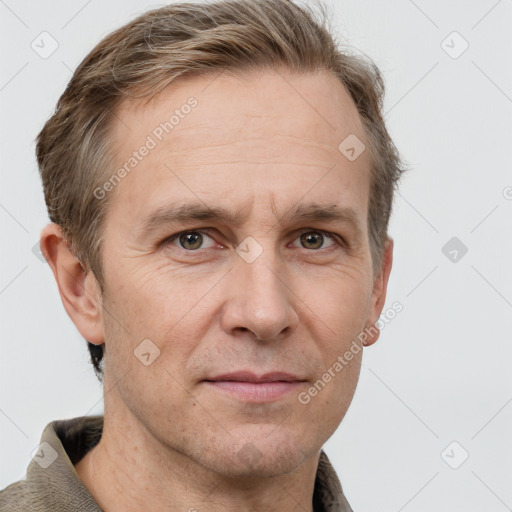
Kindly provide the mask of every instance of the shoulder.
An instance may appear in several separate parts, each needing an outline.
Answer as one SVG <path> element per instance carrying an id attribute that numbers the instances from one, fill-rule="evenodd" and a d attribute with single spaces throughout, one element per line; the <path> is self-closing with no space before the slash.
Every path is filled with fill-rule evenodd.
<path id="1" fill-rule="evenodd" d="M 55 420 L 45 426 L 40 442 L 28 467 L 25 479 L 12 483 L 0 491 L 0 512 L 43 512 L 50 511 L 55 512 L 71 510 L 98 512 L 100 509 L 80 480 L 73 466 L 100 440 L 103 424 L 103 416 L 92 416 L 59 420 Z"/>
<path id="2" fill-rule="evenodd" d="M 21 511 L 34 512 L 39 509 L 32 507 L 27 495 L 26 480 L 22 480 L 9 485 L 4 489 L 0 491 L 0 510 L 3 512 L 23 512 Z"/>

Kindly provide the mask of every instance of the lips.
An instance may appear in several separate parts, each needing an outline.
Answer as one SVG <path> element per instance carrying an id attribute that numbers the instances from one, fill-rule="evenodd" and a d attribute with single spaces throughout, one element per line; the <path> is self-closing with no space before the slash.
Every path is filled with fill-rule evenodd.
<path id="1" fill-rule="evenodd" d="M 305 380 L 295 375 L 283 372 L 270 372 L 259 376 L 249 371 L 240 371 L 227 374 L 224 374 L 205 379 L 207 381 L 213 382 L 226 381 L 260 383 L 279 382 L 301 382 Z"/>
<path id="2" fill-rule="evenodd" d="M 298 376 L 284 372 L 271 372 L 260 375 L 247 371 L 241 371 L 219 375 L 203 380 L 207 385 L 217 391 L 232 398 L 245 402 L 262 403 L 276 400 L 284 397 L 292 391 L 296 391 L 306 381 Z"/>

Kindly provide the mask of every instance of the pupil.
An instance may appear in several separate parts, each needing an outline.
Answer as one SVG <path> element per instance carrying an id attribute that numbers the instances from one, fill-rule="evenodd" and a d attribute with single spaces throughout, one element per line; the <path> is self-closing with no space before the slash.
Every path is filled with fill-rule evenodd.
<path id="1" fill-rule="evenodd" d="M 182 244 L 185 248 L 196 249 L 201 246 L 202 236 L 201 234 L 197 233 L 188 233 L 181 236 L 181 240 L 180 240 Z M 188 248 L 187 246 L 188 243 Z"/>
<path id="2" fill-rule="evenodd" d="M 303 237 L 303 242 L 304 240 L 308 243 L 313 242 L 314 249 L 315 248 L 321 247 L 322 243 L 322 235 L 317 233 L 306 233 L 302 235 Z M 315 240 L 316 238 L 316 242 L 315 244 Z"/>

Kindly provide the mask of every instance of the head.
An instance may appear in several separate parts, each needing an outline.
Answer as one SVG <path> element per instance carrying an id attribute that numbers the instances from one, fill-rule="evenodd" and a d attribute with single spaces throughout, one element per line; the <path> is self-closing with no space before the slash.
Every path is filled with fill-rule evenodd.
<path id="1" fill-rule="evenodd" d="M 369 345 L 378 339 L 378 331 L 364 338 L 359 335 L 376 323 L 384 304 L 394 245 L 387 233 L 394 191 L 403 169 L 381 114 L 384 86 L 379 70 L 368 60 L 342 51 L 322 18 L 288 0 L 227 0 L 209 4 L 174 4 L 144 14 L 102 40 L 77 68 L 54 113 L 37 138 L 37 155 L 51 224 L 42 231 L 41 247 L 55 275 L 66 310 L 88 344 L 96 374 L 113 388 L 105 399 L 105 414 L 134 416 L 159 442 L 210 468 L 240 474 L 249 469 L 265 474 L 289 472 L 318 450 L 343 419 L 355 391 L 360 370 L 362 339 Z M 247 399 L 210 381 L 232 371 L 249 371 L 258 376 L 272 372 L 285 372 L 293 377 L 281 396 Z M 299 398 L 331 369 L 331 380 L 307 403 Z M 338 372 L 332 367 L 350 349 L 354 356 Z"/>

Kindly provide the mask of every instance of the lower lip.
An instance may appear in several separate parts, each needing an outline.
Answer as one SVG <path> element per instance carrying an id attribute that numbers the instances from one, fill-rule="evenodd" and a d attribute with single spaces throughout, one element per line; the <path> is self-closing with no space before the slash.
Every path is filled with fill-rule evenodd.
<path id="1" fill-rule="evenodd" d="M 206 381 L 207 384 L 219 390 L 233 395 L 245 401 L 252 402 L 264 402 L 274 400 L 284 396 L 292 391 L 297 390 L 302 382 L 295 381 L 295 382 L 278 381 L 270 382 L 264 382 L 228 381 Z"/>

